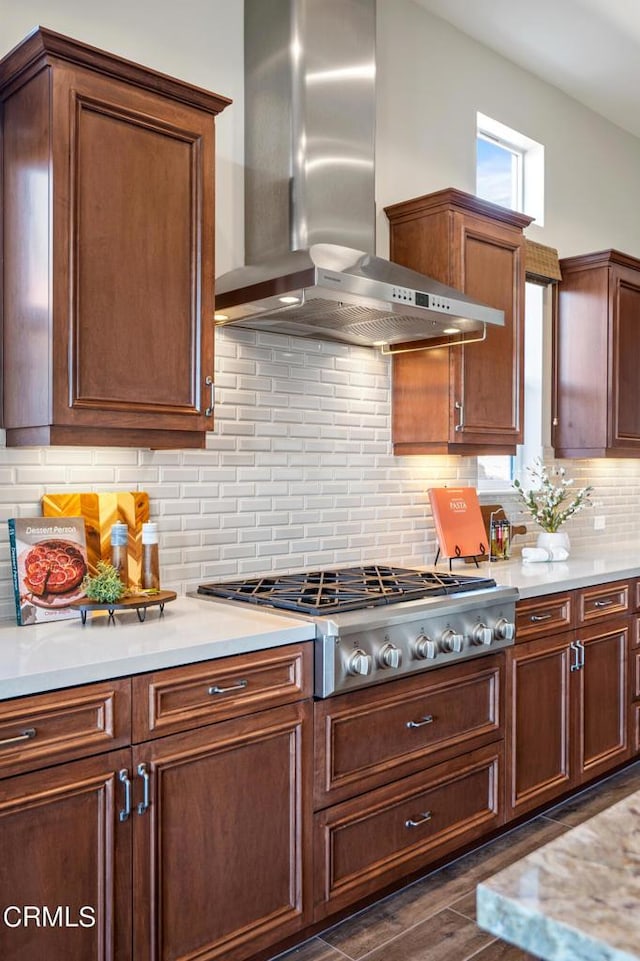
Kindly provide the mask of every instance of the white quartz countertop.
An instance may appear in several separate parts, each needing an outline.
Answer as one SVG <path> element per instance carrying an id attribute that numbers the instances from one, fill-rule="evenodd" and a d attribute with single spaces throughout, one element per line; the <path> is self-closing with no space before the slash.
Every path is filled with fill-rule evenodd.
<path id="1" fill-rule="evenodd" d="M 481 562 L 478 569 L 470 565 L 453 562 L 454 573 L 491 576 L 499 585 L 517 587 L 522 599 L 591 586 L 597 584 L 640 576 L 640 544 L 628 544 L 620 547 L 599 549 L 592 551 L 574 551 L 565 562 L 524 563 L 519 556 L 507 561 Z M 438 569 L 444 569 L 440 563 Z"/>
<path id="2" fill-rule="evenodd" d="M 154 607 L 149 609 L 142 624 L 133 612 L 115 613 L 115 624 L 109 623 L 106 614 L 89 614 L 86 627 L 77 619 L 19 627 L 13 622 L 0 622 L 0 700 L 12 697 L 262 649 L 312 639 L 315 635 L 314 625 L 306 619 L 230 602 L 181 597 L 166 605 L 162 617 Z M 517 588 L 523 599 L 636 576 L 640 576 L 640 545 L 631 544 L 614 549 L 600 549 L 596 552 L 575 552 L 564 562 L 524 564 L 519 557 L 503 562 L 483 562 L 477 567 L 457 562 L 452 565 L 453 572 L 468 576 L 492 576 L 498 584 Z M 437 571 L 448 570 L 448 565 L 440 563 Z"/>
<path id="3" fill-rule="evenodd" d="M 636 792 L 480 884 L 477 889 L 478 925 L 546 961 L 640 961 L 640 792 Z"/>
<path id="4" fill-rule="evenodd" d="M 180 597 L 173 602 L 166 604 L 162 616 L 157 608 L 148 608 L 144 622 L 140 622 L 133 611 L 115 614 L 115 623 L 110 623 L 106 614 L 88 614 L 86 625 L 82 625 L 80 618 L 20 627 L 6 622 L 0 625 L 0 700 L 8 698 L 241 653 L 265 649 L 312 639 L 315 635 L 315 626 L 308 621 L 257 609 L 252 605 L 235 605 L 221 601 Z"/>

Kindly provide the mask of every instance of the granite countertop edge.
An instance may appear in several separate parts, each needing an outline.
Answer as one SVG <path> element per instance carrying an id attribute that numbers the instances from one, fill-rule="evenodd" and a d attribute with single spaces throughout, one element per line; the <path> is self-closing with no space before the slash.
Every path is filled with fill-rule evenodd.
<path id="1" fill-rule="evenodd" d="M 636 791 L 603 811 L 481 882 L 477 887 L 477 923 L 483 929 L 546 961 L 566 961 L 571 957 L 584 961 L 640 961 L 640 881 L 636 875 L 640 851 L 640 832 L 636 826 L 640 811 L 640 791 Z"/>

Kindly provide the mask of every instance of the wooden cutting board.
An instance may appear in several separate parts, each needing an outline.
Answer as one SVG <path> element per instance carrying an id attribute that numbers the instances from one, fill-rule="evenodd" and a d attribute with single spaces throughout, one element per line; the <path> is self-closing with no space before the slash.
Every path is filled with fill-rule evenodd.
<path id="1" fill-rule="evenodd" d="M 143 523 L 149 520 L 149 497 L 145 491 L 109 492 L 104 493 L 78 492 L 47 494 L 42 497 L 42 515 L 50 517 L 84 517 L 85 525 L 89 574 L 96 575 L 98 560 L 111 561 L 111 548 L 110 537 L 112 525 L 118 521 L 126 522 L 128 529 L 128 545 L 127 586 L 133 589 L 139 588 L 141 583 L 142 545 L 141 540 Z"/>

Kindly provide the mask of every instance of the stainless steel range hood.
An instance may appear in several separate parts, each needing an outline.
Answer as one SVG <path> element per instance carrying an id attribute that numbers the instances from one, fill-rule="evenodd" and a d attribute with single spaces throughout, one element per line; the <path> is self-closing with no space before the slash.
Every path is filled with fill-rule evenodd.
<path id="1" fill-rule="evenodd" d="M 505 315 L 423 275 L 375 256 L 375 193 L 374 170 L 375 101 L 375 0 L 245 0 L 245 249 L 248 266 L 227 273 L 216 280 L 216 323 L 365 346 L 395 345 L 442 337 L 453 342 L 483 329 L 485 324 L 503 325 Z"/>

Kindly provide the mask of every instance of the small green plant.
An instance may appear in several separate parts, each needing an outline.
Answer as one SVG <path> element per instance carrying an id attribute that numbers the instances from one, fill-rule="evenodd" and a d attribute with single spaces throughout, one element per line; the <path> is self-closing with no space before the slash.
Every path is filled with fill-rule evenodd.
<path id="1" fill-rule="evenodd" d="M 97 564 L 98 575 L 88 575 L 84 578 L 83 585 L 86 595 L 89 599 L 99 603 L 114 603 L 122 599 L 128 592 L 116 569 L 110 563 L 100 560 Z"/>

